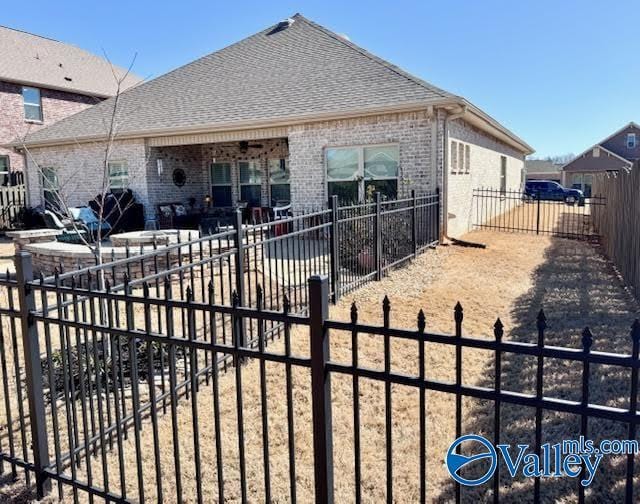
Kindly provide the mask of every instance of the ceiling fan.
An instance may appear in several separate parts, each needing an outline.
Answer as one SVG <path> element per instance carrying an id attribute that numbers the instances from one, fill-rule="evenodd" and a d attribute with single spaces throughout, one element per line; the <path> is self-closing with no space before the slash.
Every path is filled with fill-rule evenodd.
<path id="1" fill-rule="evenodd" d="M 259 149 L 263 148 L 263 144 L 251 144 L 250 145 L 248 141 L 240 141 L 239 143 L 239 147 L 240 151 L 245 152 L 250 148 L 255 148 Z"/>

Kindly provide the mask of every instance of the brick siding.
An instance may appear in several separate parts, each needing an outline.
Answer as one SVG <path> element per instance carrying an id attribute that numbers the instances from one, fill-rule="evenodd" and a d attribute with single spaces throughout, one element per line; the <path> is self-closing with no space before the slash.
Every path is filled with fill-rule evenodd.
<path id="1" fill-rule="evenodd" d="M 0 133 L 0 145 L 7 143 L 30 132 L 35 131 L 76 113 L 100 101 L 100 99 L 72 93 L 46 89 L 41 89 L 41 95 L 43 118 L 43 123 L 25 122 L 22 94 L 22 85 L 0 81 Z M 23 156 L 11 149 L 0 147 L 0 156 L 9 155 L 11 170 L 16 171 L 22 170 L 24 166 Z"/>

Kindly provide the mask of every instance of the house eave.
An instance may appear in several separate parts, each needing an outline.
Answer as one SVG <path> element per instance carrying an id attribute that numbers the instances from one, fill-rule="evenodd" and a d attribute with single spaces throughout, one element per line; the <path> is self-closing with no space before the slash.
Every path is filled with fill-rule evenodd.
<path id="1" fill-rule="evenodd" d="M 36 81 L 22 80 L 0 76 L 0 81 L 24 86 L 35 87 L 42 89 L 52 90 L 85 96 L 95 98 L 103 99 L 110 98 L 112 94 L 97 93 L 84 89 L 62 86 L 58 86 Z"/>
<path id="2" fill-rule="evenodd" d="M 357 109 L 338 113 L 334 112 L 305 114 L 293 116 L 285 116 L 269 120 L 249 120 L 216 124 L 203 125 L 181 128 L 161 128 L 141 130 L 116 135 L 118 140 L 127 140 L 182 136 L 187 135 L 201 135 L 210 133 L 251 131 L 260 129 L 277 128 L 334 120 L 340 120 L 387 114 L 413 112 L 425 110 L 429 111 L 438 108 L 451 109 L 462 105 L 467 107 L 466 119 L 477 127 L 518 150 L 526 155 L 534 152 L 531 147 L 488 115 L 461 97 L 449 97 L 439 99 Z M 105 141 L 106 135 L 94 135 L 88 136 L 42 141 L 11 142 L 5 146 L 16 148 L 31 147 L 36 148 L 97 142 Z"/>

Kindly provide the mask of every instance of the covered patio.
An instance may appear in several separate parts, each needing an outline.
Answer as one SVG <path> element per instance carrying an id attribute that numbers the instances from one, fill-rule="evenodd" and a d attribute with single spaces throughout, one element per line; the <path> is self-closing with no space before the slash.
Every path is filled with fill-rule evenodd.
<path id="1" fill-rule="evenodd" d="M 243 209 L 243 217 L 246 222 L 255 221 L 259 222 L 288 214 L 291 204 L 291 198 L 288 141 L 286 137 L 253 139 L 173 145 L 162 145 L 163 139 L 151 139 L 149 146 L 146 178 L 148 199 L 146 203 L 146 228 L 213 228 L 220 224 L 229 224 L 236 208 Z M 202 141 L 197 138 L 191 141 Z"/>

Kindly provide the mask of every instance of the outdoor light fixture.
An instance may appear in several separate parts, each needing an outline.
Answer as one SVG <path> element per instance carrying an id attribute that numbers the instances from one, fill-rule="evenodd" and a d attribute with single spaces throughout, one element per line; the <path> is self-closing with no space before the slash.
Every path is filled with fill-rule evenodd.
<path id="1" fill-rule="evenodd" d="M 157 170 L 158 176 L 161 176 L 163 172 L 163 159 L 159 158 L 157 160 Z"/>

